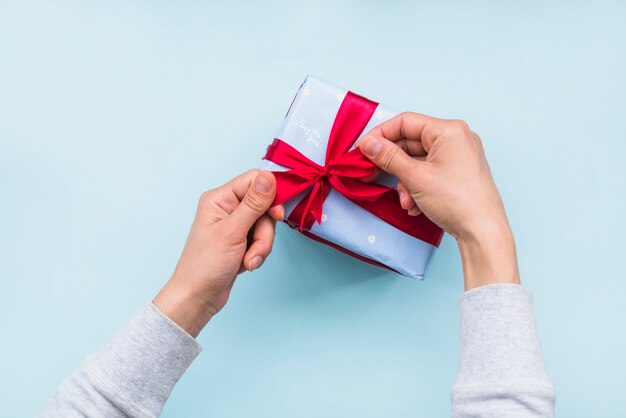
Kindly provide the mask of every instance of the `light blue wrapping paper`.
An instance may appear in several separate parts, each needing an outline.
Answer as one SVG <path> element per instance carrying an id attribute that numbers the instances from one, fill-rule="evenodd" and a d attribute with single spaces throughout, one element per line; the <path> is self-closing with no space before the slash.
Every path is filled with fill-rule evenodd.
<path id="1" fill-rule="evenodd" d="M 362 256 L 381 263 L 406 276 L 422 280 L 436 247 L 409 235 L 387 223 L 348 200 L 332 188 L 323 205 L 322 224 L 315 223 L 310 231 L 315 235 Z M 300 88 L 276 136 L 294 147 L 307 157 L 320 165 L 324 165 L 328 138 L 336 115 L 347 90 L 338 87 L 312 76 L 308 76 Z M 394 116 L 398 113 L 380 104 L 361 136 L 377 125 Z M 287 217 L 308 191 L 306 191 L 285 203 L 285 216 Z M 283 171 L 288 169 L 264 159 L 260 168 L 266 170 Z M 392 187 L 397 183 L 397 178 L 388 175 L 378 177 L 377 182 Z"/>

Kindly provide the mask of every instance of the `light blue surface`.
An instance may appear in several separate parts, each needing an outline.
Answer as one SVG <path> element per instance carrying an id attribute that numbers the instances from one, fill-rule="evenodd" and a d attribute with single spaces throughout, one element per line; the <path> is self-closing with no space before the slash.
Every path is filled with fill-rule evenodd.
<path id="1" fill-rule="evenodd" d="M 626 116 L 626 10 L 623 2 L 583 4 L 537 2 L 410 5 L 381 2 L 310 2 L 242 6 L 232 2 L 65 2 L 0 1 L 0 403 L 3 417 L 31 416 L 60 379 L 106 341 L 144 301 L 149 300 L 173 270 L 201 193 L 256 165 L 279 125 L 296 88 L 309 72 L 398 108 L 466 120 L 482 138 L 515 231 L 524 283 L 535 292 L 536 309 L 548 370 L 557 388 L 559 417 L 624 417 L 623 397 L 626 368 L 626 278 L 624 274 Z M 241 277 L 226 308 L 200 336 L 204 351 L 176 388 L 163 416 L 270 417 L 445 417 L 449 412 L 449 394 L 457 363 L 457 297 L 462 290 L 460 261 L 453 240 L 446 236 L 424 283 L 410 280 L 357 261 L 311 241 L 281 225 L 273 255 L 259 272 Z"/>
<path id="2" fill-rule="evenodd" d="M 437 247 L 414 237 L 391 225 L 347 199 L 335 190 L 331 189 L 324 201 L 321 223 L 314 223 L 310 229 L 311 233 L 350 251 L 383 264 L 406 276 L 423 280 L 429 263 Z M 329 138 L 338 112 L 348 91 L 312 75 L 307 77 L 298 90 L 292 103 L 275 137 L 294 147 L 307 158 L 321 166 L 325 165 Z M 371 118 L 350 148 L 353 148 L 360 138 L 376 126 L 398 114 L 380 103 L 376 108 Z M 304 199 L 308 199 L 310 188 L 285 202 L 285 215 L 288 219 L 295 207 Z M 259 168 L 277 171 L 290 170 L 265 158 Z M 387 175 L 376 178 L 376 182 L 394 188 L 398 178 Z"/>

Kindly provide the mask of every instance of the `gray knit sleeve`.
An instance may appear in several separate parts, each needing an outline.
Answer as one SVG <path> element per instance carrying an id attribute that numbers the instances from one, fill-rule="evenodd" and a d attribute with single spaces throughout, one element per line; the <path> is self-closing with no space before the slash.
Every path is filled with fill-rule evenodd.
<path id="1" fill-rule="evenodd" d="M 451 394 L 453 418 L 470 417 L 478 418 L 489 417 L 507 418 L 512 417 L 554 417 L 555 392 L 545 370 L 534 319 L 531 293 L 521 286 L 510 284 L 495 284 L 477 288 L 464 293 L 460 299 L 461 340 L 459 372 Z"/>
<path id="2" fill-rule="evenodd" d="M 40 414 L 41 417 L 157 417 L 176 383 L 202 349 L 196 340 L 151 304 L 146 304 L 130 321 L 103 349 L 87 358 L 81 366 L 63 380 L 47 402 Z"/>

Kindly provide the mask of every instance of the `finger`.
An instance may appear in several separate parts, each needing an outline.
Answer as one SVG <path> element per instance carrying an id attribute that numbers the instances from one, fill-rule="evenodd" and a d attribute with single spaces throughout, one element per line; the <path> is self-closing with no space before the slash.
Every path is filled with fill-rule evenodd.
<path id="1" fill-rule="evenodd" d="M 402 139 L 395 142 L 396 145 L 401 148 L 404 152 L 413 157 L 419 157 L 419 159 L 423 159 L 422 157 L 428 156 L 424 148 L 422 143 L 419 141 L 415 141 L 406 139 Z"/>
<path id="2" fill-rule="evenodd" d="M 368 135 L 359 142 L 359 147 L 365 156 L 377 165 L 382 170 L 395 176 L 406 185 L 410 187 L 416 182 L 416 176 L 426 163 L 412 158 L 394 143 L 382 137 Z"/>
<path id="3" fill-rule="evenodd" d="M 276 220 L 277 221 L 283 221 L 285 218 L 285 211 L 284 206 L 285 205 L 281 204 L 280 205 L 274 206 L 269 209 L 268 213 L 272 219 Z"/>
<path id="4" fill-rule="evenodd" d="M 410 192 L 406 186 L 401 182 L 397 182 L 397 189 L 398 191 L 400 204 L 403 209 L 408 210 L 412 208 L 416 205 L 414 200 L 412 197 Z"/>
<path id="5" fill-rule="evenodd" d="M 222 187 L 226 191 L 233 194 L 238 200 L 230 212 L 231 213 L 238 204 L 244 197 L 252 182 L 261 170 L 255 169 L 246 172 L 233 179 Z M 272 218 L 278 221 L 284 221 L 284 205 L 281 204 L 270 208 L 268 212 Z"/>
<path id="6" fill-rule="evenodd" d="M 230 230 L 236 234 L 242 234 L 245 236 L 259 218 L 270 208 L 276 193 L 276 182 L 272 173 L 268 171 L 259 171 L 253 179 L 251 180 L 245 193 L 241 196 L 242 188 L 241 184 L 233 181 L 232 188 L 233 192 L 240 196 L 241 202 L 233 212 L 225 220 L 229 225 Z"/>
<path id="7" fill-rule="evenodd" d="M 422 213 L 420 209 L 416 206 L 408 210 L 408 214 L 411 216 L 417 216 Z"/>
<path id="8" fill-rule="evenodd" d="M 269 215 L 264 215 L 256 222 L 252 236 L 252 242 L 243 259 L 243 264 L 248 271 L 252 271 L 260 267 L 265 260 L 269 255 L 272 249 L 275 235 L 275 225 L 276 221 L 272 219 Z"/>
<path id="9" fill-rule="evenodd" d="M 427 154 L 423 147 L 422 143 L 418 141 L 413 141 L 404 139 L 394 143 L 397 145 L 406 153 L 416 159 L 422 161 L 426 160 Z M 379 176 L 381 172 L 380 170 L 376 170 L 373 174 L 362 179 L 362 181 L 366 182 L 370 182 L 374 180 Z"/>
<path id="10" fill-rule="evenodd" d="M 235 178 L 225 185 L 224 186 L 236 196 L 239 201 L 242 201 L 253 180 L 260 172 L 262 170 L 254 169 L 246 172 Z M 284 221 L 284 205 L 280 204 L 272 207 L 268 210 L 270 216 L 277 221 Z"/>
<path id="11" fill-rule="evenodd" d="M 367 135 L 381 136 L 393 142 L 404 140 L 415 142 L 421 142 L 426 152 L 428 151 L 440 133 L 450 121 L 439 119 L 418 113 L 408 112 L 404 112 L 380 124 L 371 130 Z"/>
<path id="12" fill-rule="evenodd" d="M 426 115 L 410 112 L 404 112 L 374 127 L 368 134 L 382 136 L 394 142 L 404 139 L 408 139 L 414 141 L 421 141 L 424 128 L 428 125 L 436 123 L 441 120 Z"/>
<path id="13" fill-rule="evenodd" d="M 243 263 L 242 263 L 239 268 L 237 274 L 237 275 L 241 274 L 246 271 L 247 271 L 247 269 L 244 265 Z"/>
<path id="14" fill-rule="evenodd" d="M 428 155 L 421 141 L 418 141 L 406 139 L 402 139 L 394 143 L 405 151 L 404 152 L 411 156 L 416 157 L 422 157 Z"/>
<path id="15" fill-rule="evenodd" d="M 374 173 L 368 176 L 362 178 L 361 181 L 367 183 L 372 182 L 376 179 L 383 173 L 382 170 L 381 170 L 377 168 Z"/>
<path id="16" fill-rule="evenodd" d="M 245 172 L 236 177 L 221 187 L 232 193 L 236 196 L 239 201 L 242 201 L 244 197 L 248 191 L 255 177 L 262 171 L 257 169 L 253 169 Z"/>
<path id="17" fill-rule="evenodd" d="M 200 205 L 205 205 L 210 204 L 216 206 L 227 215 L 232 214 L 243 199 L 253 180 L 261 170 L 253 169 L 241 174 L 223 185 L 213 190 L 208 191 L 203 194 L 200 200 Z M 199 211 L 198 215 L 207 213 L 206 210 Z"/>

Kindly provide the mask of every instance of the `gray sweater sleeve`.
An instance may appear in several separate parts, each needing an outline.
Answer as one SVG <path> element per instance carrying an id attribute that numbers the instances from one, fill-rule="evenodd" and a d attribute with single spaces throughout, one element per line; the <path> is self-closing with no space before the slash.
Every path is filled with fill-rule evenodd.
<path id="1" fill-rule="evenodd" d="M 506 284 L 498 284 L 480 287 L 464 293 L 460 299 L 461 339 L 459 372 L 451 393 L 453 418 L 485 418 L 490 417 L 541 418 L 554 416 L 555 391 L 545 371 L 538 337 L 535 326 L 532 304 L 532 297 L 529 291 L 518 285 Z"/>
<path id="2" fill-rule="evenodd" d="M 64 379 L 49 399 L 40 414 L 41 417 L 158 417 L 175 384 L 201 350 L 197 341 L 151 304 L 146 304 L 130 321 L 102 350 L 88 357 L 80 367 Z"/>
<path id="3" fill-rule="evenodd" d="M 453 418 L 520 417 L 552 417 L 554 413 L 554 390 L 545 372 L 534 323 L 530 293 L 518 285 L 490 285 L 467 292 L 460 299 L 461 325 L 461 351 L 459 373 L 452 391 L 452 414 Z M 148 303 L 103 350 L 87 358 L 81 367 L 63 380 L 46 404 L 40 417 L 158 417 L 173 387 L 200 351 L 198 343 L 153 305 Z"/>

